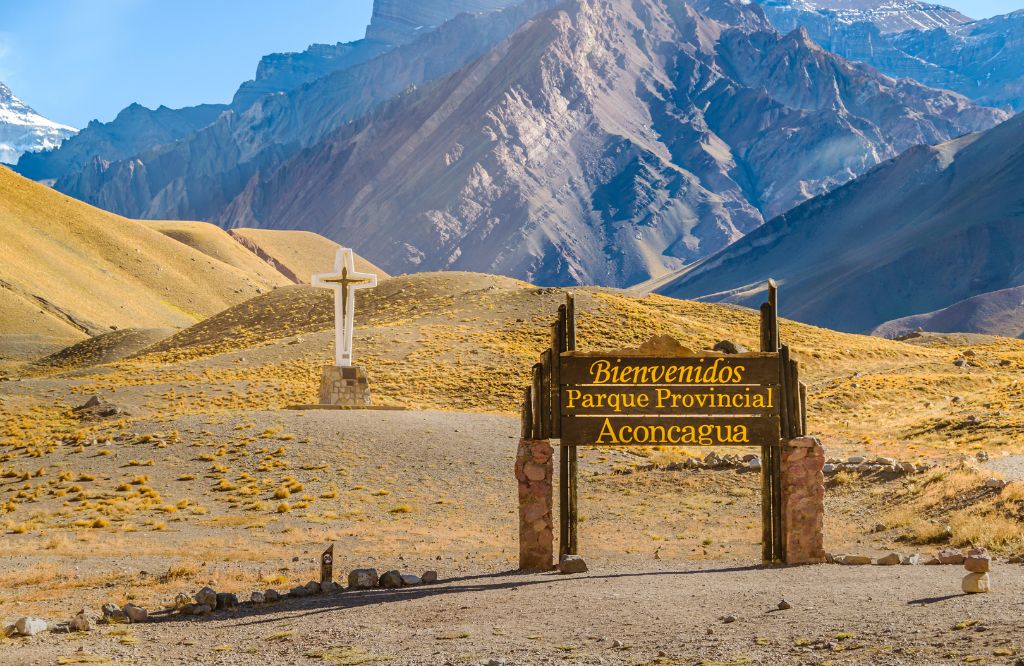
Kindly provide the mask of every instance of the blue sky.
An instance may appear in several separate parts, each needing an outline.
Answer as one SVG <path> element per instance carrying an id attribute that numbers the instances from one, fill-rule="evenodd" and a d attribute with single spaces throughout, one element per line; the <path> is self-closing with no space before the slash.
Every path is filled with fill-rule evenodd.
<path id="1" fill-rule="evenodd" d="M 17 95 L 45 116 L 80 128 L 94 117 L 107 122 L 122 108 L 135 101 L 152 108 L 161 104 L 177 107 L 205 102 L 227 102 L 240 82 L 253 77 L 259 58 L 266 53 L 303 50 L 308 44 L 347 41 L 361 38 L 371 13 L 371 0 L 0 0 L 0 77 Z M 1024 0 L 938 0 L 977 19 L 1024 8 Z"/>
<path id="2" fill-rule="evenodd" d="M 177 107 L 205 102 L 228 102 L 241 81 L 253 78 L 259 58 L 266 53 L 302 50 L 311 43 L 332 43 L 362 38 L 371 14 L 371 0 L 0 0 L 0 78 L 22 99 L 46 117 L 81 128 L 91 119 L 110 120 L 124 107 L 135 101 L 152 108 L 161 104 Z"/>

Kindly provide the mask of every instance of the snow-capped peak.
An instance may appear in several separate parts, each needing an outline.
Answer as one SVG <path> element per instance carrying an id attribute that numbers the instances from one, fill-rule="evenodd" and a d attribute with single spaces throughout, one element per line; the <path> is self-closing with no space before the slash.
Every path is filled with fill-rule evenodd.
<path id="1" fill-rule="evenodd" d="M 55 148 L 65 139 L 75 134 L 77 129 L 50 120 L 42 116 L 14 95 L 6 85 L 0 82 L 0 163 L 14 164 L 23 153 Z"/>

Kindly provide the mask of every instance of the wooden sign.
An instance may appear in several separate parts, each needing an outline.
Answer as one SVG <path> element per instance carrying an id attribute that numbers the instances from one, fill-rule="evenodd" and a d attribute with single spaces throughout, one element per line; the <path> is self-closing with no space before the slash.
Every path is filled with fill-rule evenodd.
<path id="1" fill-rule="evenodd" d="M 560 432 L 562 445 L 628 446 L 633 445 L 723 446 L 757 446 L 777 443 L 780 437 L 781 392 L 781 367 L 778 353 L 758 353 L 737 355 L 687 354 L 664 356 L 645 356 L 642 349 L 612 353 L 561 353 L 559 366 Z"/>

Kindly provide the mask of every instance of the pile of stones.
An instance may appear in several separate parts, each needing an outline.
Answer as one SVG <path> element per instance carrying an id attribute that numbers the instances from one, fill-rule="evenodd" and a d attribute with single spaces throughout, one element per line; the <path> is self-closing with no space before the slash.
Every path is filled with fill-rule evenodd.
<path id="1" fill-rule="evenodd" d="M 867 565 L 884 566 L 907 565 L 964 565 L 970 574 L 964 581 L 965 592 L 968 585 L 967 579 L 976 574 L 980 577 L 972 580 L 971 587 L 988 586 L 988 573 L 991 563 L 991 558 L 986 549 L 980 548 L 971 549 L 965 554 L 960 549 L 949 548 L 938 551 L 935 555 L 916 554 L 908 555 L 893 552 L 878 558 L 858 554 L 826 555 L 826 562 L 844 565 Z M 1009 563 L 1024 563 L 1024 556 L 1009 559 Z"/>
<path id="2" fill-rule="evenodd" d="M 689 458 L 681 462 L 669 464 L 663 468 L 673 472 L 684 469 L 691 470 L 744 469 L 756 471 L 761 470 L 761 462 L 758 456 L 751 454 L 741 456 L 734 454 L 729 454 L 722 456 L 714 452 L 710 452 L 703 459 Z"/>
<path id="3" fill-rule="evenodd" d="M 139 606 L 130 603 L 120 607 L 115 604 L 109 603 L 101 606 L 101 614 L 85 609 L 81 610 L 67 622 L 59 627 L 69 632 L 83 632 L 90 631 L 95 624 L 119 624 L 140 623 L 148 621 L 149 615 L 147 610 Z M 24 617 L 4 629 L 4 635 L 10 636 L 32 637 L 51 628 L 48 622 L 40 618 Z"/>
<path id="4" fill-rule="evenodd" d="M 935 464 L 925 463 L 916 464 L 885 457 L 852 456 L 845 460 L 835 459 L 828 459 L 823 469 L 825 476 L 835 475 L 842 471 L 855 472 L 864 474 L 877 473 L 884 473 L 893 474 L 898 476 L 922 473 L 934 468 Z"/>
<path id="5" fill-rule="evenodd" d="M 986 593 L 990 591 L 991 587 L 989 573 L 991 566 L 991 559 L 987 551 L 981 547 L 969 550 L 964 561 L 964 567 L 968 572 L 962 582 L 962 588 L 964 592 L 969 594 Z"/>

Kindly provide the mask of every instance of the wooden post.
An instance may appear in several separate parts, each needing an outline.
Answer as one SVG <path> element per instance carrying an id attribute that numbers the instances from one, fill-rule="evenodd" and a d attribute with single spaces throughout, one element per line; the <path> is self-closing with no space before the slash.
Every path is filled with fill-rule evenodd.
<path id="1" fill-rule="evenodd" d="M 578 495 L 577 491 L 578 475 L 578 466 L 577 447 L 573 446 L 560 446 L 560 476 L 559 493 L 560 501 L 560 534 L 559 551 L 560 555 L 571 554 L 578 554 Z M 559 324 L 563 328 L 563 351 L 576 351 L 576 341 L 575 299 L 573 293 L 566 293 L 566 305 L 559 307 Z"/>
<path id="2" fill-rule="evenodd" d="M 801 424 L 801 436 L 807 436 L 807 400 L 808 388 L 805 383 L 799 383 L 800 391 L 800 402 Z"/>
<path id="3" fill-rule="evenodd" d="M 533 406 L 532 391 L 531 387 L 524 388 L 524 400 L 521 412 L 521 439 L 531 440 L 534 439 L 533 424 Z"/>
<path id="4" fill-rule="evenodd" d="M 532 404 L 531 408 L 532 414 L 532 439 L 543 439 L 543 422 L 542 418 L 543 406 L 543 396 L 542 392 L 543 380 L 543 365 L 538 363 L 533 366 L 533 372 L 531 392 Z"/>
<path id="5" fill-rule="evenodd" d="M 322 584 L 334 581 L 333 580 L 333 564 L 334 544 L 331 544 L 322 554 L 320 560 L 320 583 Z"/>
<path id="6" fill-rule="evenodd" d="M 542 370 L 541 374 L 542 418 L 541 417 L 542 429 L 540 439 L 550 439 L 552 435 L 552 419 L 551 415 L 552 411 L 552 375 L 553 353 L 550 347 L 541 354 L 541 362 Z"/>
<path id="7" fill-rule="evenodd" d="M 773 534 L 772 489 L 772 469 L 773 447 L 769 441 L 761 445 L 761 500 L 762 522 L 762 561 L 767 564 L 771 564 L 774 560 Z M 772 318 L 771 311 L 771 304 L 767 302 L 760 307 L 760 351 L 765 352 L 772 352 L 770 326 Z"/>

